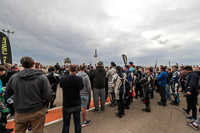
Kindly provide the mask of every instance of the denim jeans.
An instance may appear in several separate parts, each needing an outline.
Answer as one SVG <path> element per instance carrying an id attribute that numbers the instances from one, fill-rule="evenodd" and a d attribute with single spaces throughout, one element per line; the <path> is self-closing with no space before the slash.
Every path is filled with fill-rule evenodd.
<path id="1" fill-rule="evenodd" d="M 168 100 L 172 100 L 171 99 L 170 86 L 169 84 L 168 84 L 166 84 L 166 88 L 167 98 Z"/>
<path id="2" fill-rule="evenodd" d="M 63 108 L 63 128 L 62 133 L 69 133 L 70 122 L 71 118 L 71 114 L 73 114 L 74 123 L 75 129 L 75 133 L 81 133 L 81 129 L 80 114 L 80 107 L 76 108 L 77 107 L 74 107 L 70 108 Z"/>

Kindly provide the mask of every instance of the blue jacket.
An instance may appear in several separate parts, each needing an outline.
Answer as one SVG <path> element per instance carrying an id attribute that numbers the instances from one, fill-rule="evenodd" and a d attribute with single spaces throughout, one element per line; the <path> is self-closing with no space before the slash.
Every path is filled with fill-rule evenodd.
<path id="1" fill-rule="evenodd" d="M 158 80 L 158 86 L 166 87 L 167 77 L 167 73 L 168 72 L 164 71 L 162 73 L 157 76 L 156 75 L 156 79 Z"/>
<path id="2" fill-rule="evenodd" d="M 128 69 L 127 71 L 124 72 L 126 73 L 128 82 L 132 82 L 133 80 L 131 75 L 132 71 L 131 73 Z"/>

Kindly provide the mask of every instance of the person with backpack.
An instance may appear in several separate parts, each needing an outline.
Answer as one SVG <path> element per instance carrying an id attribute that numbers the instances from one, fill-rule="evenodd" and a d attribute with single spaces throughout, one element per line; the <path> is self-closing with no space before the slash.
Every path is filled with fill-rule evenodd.
<path id="1" fill-rule="evenodd" d="M 142 111 L 147 112 L 151 112 L 150 103 L 150 95 L 152 91 L 153 87 L 153 78 L 151 72 L 152 74 L 152 70 L 151 68 L 147 68 L 146 71 L 146 76 L 142 79 L 141 80 L 142 84 L 143 82 L 144 92 L 144 102 L 146 106 L 146 108 L 142 109 Z"/>
<path id="2" fill-rule="evenodd" d="M 125 87 L 126 77 L 124 73 L 123 75 L 122 68 L 119 66 L 117 66 L 116 69 L 116 74 L 113 75 L 112 84 L 112 86 L 114 89 L 115 94 L 117 102 L 118 107 L 118 111 L 115 115 L 121 118 L 122 118 L 123 115 L 125 115 L 124 110 L 124 97 Z"/>
<path id="3" fill-rule="evenodd" d="M 166 69 L 167 67 L 162 66 L 161 69 L 161 74 L 160 74 L 157 76 L 156 77 L 159 87 L 159 92 L 161 97 L 161 101 L 157 103 L 159 104 L 158 105 L 162 106 L 166 106 L 167 99 L 166 92 L 166 88 L 167 78 L 167 74 Z"/>
<path id="4" fill-rule="evenodd" d="M 188 119 L 192 120 L 196 120 L 197 112 L 197 106 L 196 108 L 198 100 L 197 97 L 198 99 L 199 86 L 199 82 L 200 78 L 198 74 L 195 71 L 194 73 L 192 67 L 188 66 L 187 65 L 184 69 L 185 71 L 188 75 L 186 83 L 186 89 L 187 95 L 186 99 L 187 103 L 187 109 L 182 109 L 184 113 L 188 116 L 189 116 L 190 111 L 192 110 L 192 115 L 191 117 L 185 117 Z"/>
<path id="5" fill-rule="evenodd" d="M 50 104 L 50 108 L 53 108 L 57 106 L 53 104 L 55 103 L 54 102 L 56 98 L 57 87 L 59 83 L 60 78 L 59 80 L 59 76 L 56 72 L 55 74 L 56 70 L 54 66 L 50 66 L 48 70 L 49 72 L 47 75 L 47 77 L 49 81 L 52 91 L 52 96 Z"/>
<path id="6" fill-rule="evenodd" d="M 180 102 L 179 95 L 178 91 L 179 93 L 179 84 L 180 76 L 181 74 L 179 70 L 178 72 L 178 66 L 174 66 L 172 67 L 173 71 L 173 75 L 171 80 L 170 81 L 170 85 L 172 85 L 172 92 L 173 90 L 172 94 L 174 97 L 176 99 L 169 104 L 174 105 L 178 106 Z"/>

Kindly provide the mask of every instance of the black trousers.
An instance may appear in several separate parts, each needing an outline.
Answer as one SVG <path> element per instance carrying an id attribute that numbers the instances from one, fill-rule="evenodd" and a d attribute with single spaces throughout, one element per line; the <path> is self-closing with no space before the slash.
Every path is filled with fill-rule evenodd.
<path id="1" fill-rule="evenodd" d="M 124 101 L 123 97 L 123 93 L 121 94 L 119 94 L 119 100 L 117 100 L 118 108 L 118 112 L 120 115 L 124 114 L 124 102 L 122 101 Z"/>
<path id="2" fill-rule="evenodd" d="M 151 99 L 155 98 L 154 97 L 154 89 L 153 87 L 150 95 Z"/>
<path id="3" fill-rule="evenodd" d="M 142 88 L 140 84 L 137 84 L 135 88 L 135 93 L 137 98 L 139 96 L 141 99 L 143 97 L 143 93 Z"/>
<path id="4" fill-rule="evenodd" d="M 197 114 L 197 106 L 196 108 L 197 102 L 197 98 L 198 94 L 193 94 L 191 95 L 187 95 L 186 102 L 187 100 L 187 108 L 186 112 L 189 113 L 192 109 L 192 117 L 195 118 L 196 118 Z"/>
<path id="5" fill-rule="evenodd" d="M 51 97 L 50 107 L 52 107 L 56 98 L 56 92 L 57 91 L 53 92 L 52 99 Z"/>
<path id="6" fill-rule="evenodd" d="M 131 88 L 130 87 L 126 87 L 126 89 L 124 97 L 125 105 L 128 106 L 131 104 Z"/>
<path id="7" fill-rule="evenodd" d="M 138 91 L 139 91 L 136 85 L 135 90 L 135 97 L 138 97 Z"/>
<path id="8" fill-rule="evenodd" d="M 183 93 L 184 92 L 186 92 L 185 86 L 185 82 L 183 81 L 181 81 L 181 85 Z"/>
<path id="9" fill-rule="evenodd" d="M 138 86 L 139 94 L 140 92 L 139 96 L 140 98 L 144 97 L 143 88 L 141 85 L 141 84 Z"/>
<path id="10" fill-rule="evenodd" d="M 150 104 L 150 96 L 151 92 L 147 89 L 149 88 L 144 88 L 144 102 L 146 106 L 146 108 L 149 108 Z"/>
<path id="11" fill-rule="evenodd" d="M 166 87 L 160 86 L 159 87 L 159 91 L 161 98 L 161 102 L 164 104 L 166 104 L 167 100 L 166 91 Z"/>

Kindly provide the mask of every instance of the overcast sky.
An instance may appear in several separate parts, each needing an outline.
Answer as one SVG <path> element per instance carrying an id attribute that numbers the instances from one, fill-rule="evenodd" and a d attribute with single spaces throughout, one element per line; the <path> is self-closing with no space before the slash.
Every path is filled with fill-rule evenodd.
<path id="1" fill-rule="evenodd" d="M 109 65 L 109 61 L 114 61 L 118 64 L 123 64 L 121 54 L 127 54 L 128 61 L 132 61 L 137 65 L 155 65 L 156 57 L 158 60 L 158 64 L 168 65 L 169 60 L 173 64 L 177 63 L 182 64 L 199 64 L 200 50 L 200 0 L 0 0 L 0 28 L 9 29 L 15 31 L 15 34 L 10 37 L 14 62 L 17 64 L 22 56 L 31 56 L 36 61 L 49 65 L 58 62 L 62 65 L 65 57 L 70 57 L 73 63 L 94 63 L 94 49 L 98 49 L 98 59 Z"/>

